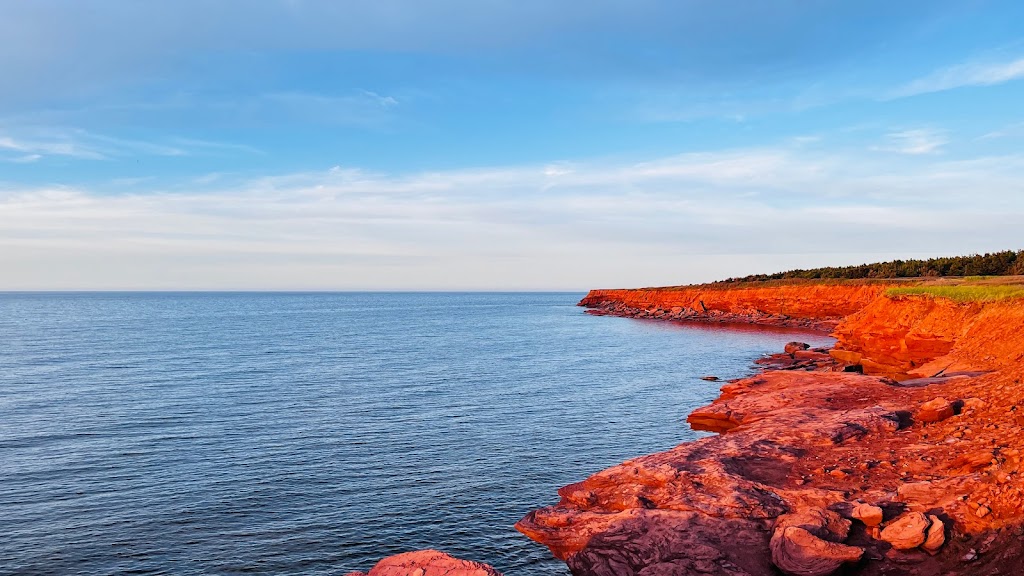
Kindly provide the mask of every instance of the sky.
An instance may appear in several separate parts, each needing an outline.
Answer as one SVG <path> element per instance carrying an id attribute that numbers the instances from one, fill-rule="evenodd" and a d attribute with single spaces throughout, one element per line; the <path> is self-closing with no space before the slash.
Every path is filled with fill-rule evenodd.
<path id="1" fill-rule="evenodd" d="M 557 290 L 682 284 L 799 268 L 1024 248 L 1024 4 L 1016 1 L 619 0 L 0 0 L 0 290 Z"/>

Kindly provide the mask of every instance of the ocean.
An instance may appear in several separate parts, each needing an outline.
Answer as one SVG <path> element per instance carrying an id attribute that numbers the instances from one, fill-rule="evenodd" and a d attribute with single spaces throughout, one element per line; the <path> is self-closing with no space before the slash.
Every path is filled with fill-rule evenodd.
<path id="1" fill-rule="evenodd" d="M 752 360 L 795 339 L 823 345 L 832 341 L 820 334 L 746 326 L 727 327 L 590 316 L 574 305 L 583 295 L 568 293 L 0 293 L 0 574 L 339 574 L 368 568 L 385 555 L 429 547 L 493 565 L 508 576 L 565 575 L 565 566 L 512 528 L 529 510 L 557 502 L 556 489 L 632 457 L 669 448 L 702 436 L 686 426 L 686 414 L 716 397 L 720 383 L 702 381 L 700 376 L 739 377 L 753 373 Z"/>

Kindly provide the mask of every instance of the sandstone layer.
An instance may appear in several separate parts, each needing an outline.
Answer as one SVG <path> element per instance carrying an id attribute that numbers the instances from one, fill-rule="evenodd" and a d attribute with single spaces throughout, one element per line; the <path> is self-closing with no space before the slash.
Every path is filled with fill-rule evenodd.
<path id="1" fill-rule="evenodd" d="M 516 525 L 523 534 L 545 545 L 578 576 L 644 576 L 706 574 L 740 576 L 855 574 L 872 575 L 990 575 L 1019 573 L 1024 563 L 1024 483 L 1021 478 L 1024 426 L 1024 302 L 961 303 L 924 297 L 887 298 L 879 285 L 786 287 L 752 290 L 594 291 L 581 303 L 603 312 L 666 318 L 686 317 L 685 310 L 700 310 L 694 319 L 708 321 L 715 311 L 741 319 L 824 327 L 844 317 L 833 333 L 839 339 L 833 351 L 805 350 L 799 346 L 766 361 L 766 372 L 723 385 L 719 399 L 690 415 L 691 426 L 719 434 L 618 465 L 560 490 L 560 503 L 530 513 Z"/>

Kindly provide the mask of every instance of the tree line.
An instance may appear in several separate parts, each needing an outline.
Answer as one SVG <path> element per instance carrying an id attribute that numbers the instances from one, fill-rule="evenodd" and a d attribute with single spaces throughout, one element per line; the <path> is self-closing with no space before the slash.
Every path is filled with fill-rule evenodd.
<path id="1" fill-rule="evenodd" d="M 739 278 L 731 278 L 720 283 L 741 282 L 752 282 L 789 279 L 875 279 L 962 276 L 991 276 L 1024 275 L 1024 250 L 1015 251 L 1009 250 L 999 252 L 919 260 L 913 259 L 840 267 L 827 267 L 804 270 L 800 269 L 770 274 L 757 274 Z"/>

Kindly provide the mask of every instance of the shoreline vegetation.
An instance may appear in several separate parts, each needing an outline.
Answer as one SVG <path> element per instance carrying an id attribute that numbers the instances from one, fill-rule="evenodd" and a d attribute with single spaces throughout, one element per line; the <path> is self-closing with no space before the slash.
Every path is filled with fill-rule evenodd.
<path id="1" fill-rule="evenodd" d="M 998 252 L 975 255 L 936 258 L 924 260 L 898 260 L 841 267 L 827 267 L 812 269 L 800 269 L 770 274 L 758 274 L 732 278 L 705 283 L 642 288 L 670 291 L 699 288 L 709 290 L 731 290 L 741 288 L 760 288 L 784 286 L 817 285 L 915 285 L 1006 284 L 1024 285 L 1024 250 L 1008 250 Z"/>
<path id="2" fill-rule="evenodd" d="M 795 279 L 812 280 L 906 279 L 952 277 L 1024 276 L 1024 250 L 1008 250 L 999 252 L 962 256 L 946 257 L 921 260 L 916 259 L 892 261 L 841 267 L 826 267 L 806 270 L 800 269 L 772 274 L 749 275 L 741 278 L 730 278 L 712 284 L 729 284 L 775 280 Z"/>
<path id="3" fill-rule="evenodd" d="M 926 286 L 910 286 L 889 288 L 885 294 L 890 297 L 913 296 L 922 296 L 934 298 L 943 298 L 959 302 L 988 302 L 1011 299 L 1019 299 L 1024 298 L 1024 284 L 1009 285 L 1003 284 L 976 284 L 972 285 Z"/>

